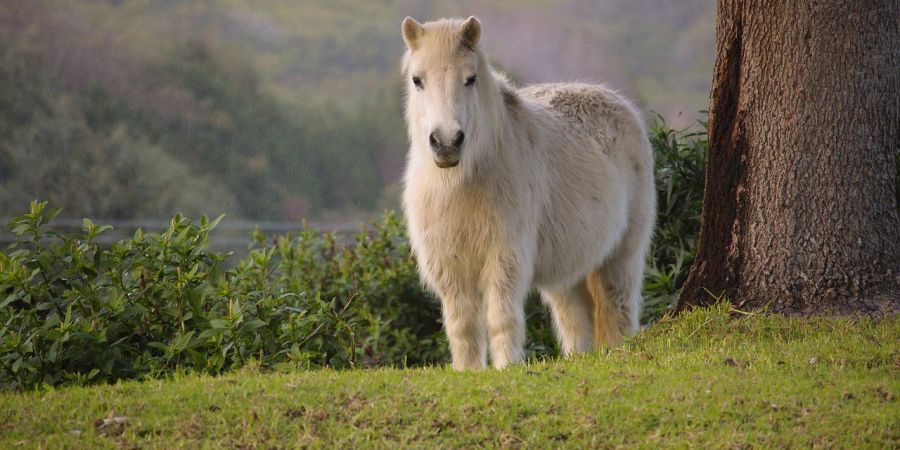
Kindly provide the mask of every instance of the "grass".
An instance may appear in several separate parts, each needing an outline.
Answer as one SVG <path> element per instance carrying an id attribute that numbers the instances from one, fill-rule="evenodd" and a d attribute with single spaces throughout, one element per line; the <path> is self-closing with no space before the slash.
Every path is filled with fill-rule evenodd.
<path id="1" fill-rule="evenodd" d="M 0 448 L 34 447 L 57 448 L 192 448 L 215 447 L 261 448 L 320 447 L 582 447 L 793 447 L 896 448 L 900 443 L 900 352 L 900 318 L 794 318 L 739 313 L 724 305 L 662 321 L 616 349 L 571 359 L 542 361 L 504 371 L 457 373 L 445 368 L 260 373 L 252 369 L 220 377 L 189 375 L 163 380 L 23 393 L 0 393 Z"/>

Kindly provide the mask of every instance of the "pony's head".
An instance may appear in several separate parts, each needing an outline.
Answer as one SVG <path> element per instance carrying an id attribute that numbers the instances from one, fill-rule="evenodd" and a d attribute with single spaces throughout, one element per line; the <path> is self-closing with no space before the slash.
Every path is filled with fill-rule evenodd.
<path id="1" fill-rule="evenodd" d="M 478 124 L 484 108 L 479 108 L 479 96 L 490 96 L 489 88 L 481 85 L 492 81 L 491 73 L 477 46 L 481 33 L 481 24 L 474 16 L 464 20 L 443 20 L 421 24 L 408 17 L 402 22 L 402 34 L 408 48 L 403 61 L 403 73 L 406 79 L 407 91 L 407 105 L 406 112 L 413 152 L 426 153 L 439 168 L 452 168 L 465 161 L 478 138 Z"/>

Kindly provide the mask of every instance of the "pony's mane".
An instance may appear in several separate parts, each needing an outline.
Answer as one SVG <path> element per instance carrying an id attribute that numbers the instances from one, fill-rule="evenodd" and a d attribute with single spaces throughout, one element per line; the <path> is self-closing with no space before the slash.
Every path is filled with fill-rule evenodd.
<path id="1" fill-rule="evenodd" d="M 489 65 L 490 71 L 494 78 L 501 95 L 504 104 L 509 110 L 518 109 L 520 102 L 520 98 L 517 92 L 517 88 L 505 73 L 495 69 L 485 59 L 484 63 Z"/>

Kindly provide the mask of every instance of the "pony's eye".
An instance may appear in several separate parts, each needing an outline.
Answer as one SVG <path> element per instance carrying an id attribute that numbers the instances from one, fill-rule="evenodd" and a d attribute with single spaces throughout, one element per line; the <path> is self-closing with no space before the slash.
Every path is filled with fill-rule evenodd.
<path id="1" fill-rule="evenodd" d="M 413 76 L 412 79 L 414 85 L 419 89 L 423 89 L 423 83 L 421 78 L 417 76 Z"/>
<path id="2" fill-rule="evenodd" d="M 470 87 L 474 85 L 476 81 L 476 75 L 473 75 L 465 79 L 465 86 Z"/>

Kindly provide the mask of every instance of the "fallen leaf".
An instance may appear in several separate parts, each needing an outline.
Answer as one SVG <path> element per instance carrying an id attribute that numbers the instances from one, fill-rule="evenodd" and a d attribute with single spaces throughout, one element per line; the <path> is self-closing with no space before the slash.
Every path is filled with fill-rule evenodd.
<path id="1" fill-rule="evenodd" d="M 123 434 L 128 424 L 128 416 L 120 416 L 112 409 L 106 418 L 95 420 L 93 424 L 99 435 L 104 436 L 119 436 Z"/>

